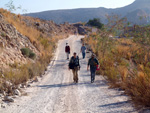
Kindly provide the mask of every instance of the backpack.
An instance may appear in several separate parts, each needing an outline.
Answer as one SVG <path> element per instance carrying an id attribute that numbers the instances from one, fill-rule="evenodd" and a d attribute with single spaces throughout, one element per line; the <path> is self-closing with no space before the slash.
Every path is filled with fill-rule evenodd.
<path id="1" fill-rule="evenodd" d="M 79 66 L 79 57 L 77 55 L 77 62 L 74 62 L 74 57 L 72 57 L 69 63 L 69 69 L 74 69 L 74 67 Z"/>
<path id="2" fill-rule="evenodd" d="M 74 69 L 74 64 L 73 63 L 69 63 L 69 69 Z"/>

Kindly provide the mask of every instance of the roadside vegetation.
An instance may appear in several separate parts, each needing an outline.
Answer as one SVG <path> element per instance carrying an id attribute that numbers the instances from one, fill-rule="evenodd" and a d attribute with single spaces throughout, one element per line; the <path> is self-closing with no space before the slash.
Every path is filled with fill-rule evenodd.
<path id="1" fill-rule="evenodd" d="M 137 107 L 150 107 L 150 34 L 149 32 L 150 26 L 145 26 L 133 25 L 129 27 L 129 23 L 125 20 L 127 18 L 119 19 L 119 17 L 115 15 L 111 17 L 108 17 L 109 22 L 108 25 L 106 25 L 104 29 L 98 29 L 100 30 L 96 33 L 92 33 L 84 39 L 84 42 L 89 45 L 92 51 L 96 54 L 98 59 L 99 59 L 100 65 L 100 71 L 97 73 L 105 76 L 104 77 L 109 81 L 111 87 L 116 88 L 120 88 L 124 90 L 127 95 L 129 95 L 134 102 Z M 118 38 L 114 37 L 119 34 Z"/>

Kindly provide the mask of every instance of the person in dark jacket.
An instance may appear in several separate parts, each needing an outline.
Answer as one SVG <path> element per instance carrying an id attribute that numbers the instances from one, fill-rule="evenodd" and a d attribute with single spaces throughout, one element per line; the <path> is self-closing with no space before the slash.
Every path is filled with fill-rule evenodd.
<path id="1" fill-rule="evenodd" d="M 68 43 L 66 43 L 65 51 L 67 56 L 67 59 L 69 59 L 70 49 L 70 45 L 69 47 Z"/>
<path id="2" fill-rule="evenodd" d="M 88 62 L 87 69 L 88 70 L 89 70 L 89 66 L 90 66 L 91 78 L 91 83 L 93 83 L 95 79 L 95 75 L 97 67 L 98 64 L 99 66 L 99 63 L 94 54 L 92 54 L 92 55 Z"/>
<path id="3" fill-rule="evenodd" d="M 73 79 L 75 83 L 78 83 L 78 72 L 80 69 L 79 57 L 78 57 L 76 53 L 74 53 L 70 60 L 69 65 L 69 70 L 72 69 L 73 75 Z"/>

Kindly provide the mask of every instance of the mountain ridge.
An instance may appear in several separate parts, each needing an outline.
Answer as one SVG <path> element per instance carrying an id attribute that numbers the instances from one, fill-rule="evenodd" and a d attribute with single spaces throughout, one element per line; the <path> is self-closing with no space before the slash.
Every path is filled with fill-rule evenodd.
<path id="1" fill-rule="evenodd" d="M 106 8 L 102 7 L 96 8 L 85 8 L 69 9 L 57 10 L 45 11 L 34 13 L 25 14 L 26 16 L 30 16 L 43 19 L 46 20 L 52 20 L 56 22 L 57 23 L 63 23 L 67 21 L 67 22 L 71 23 L 75 23 L 80 21 L 82 22 L 86 22 L 90 19 L 97 18 L 101 18 L 101 20 L 103 23 L 107 23 L 107 19 L 105 15 L 117 14 L 122 16 L 123 17 L 127 17 L 129 13 L 130 14 L 133 13 L 137 10 L 140 9 L 144 11 L 143 13 L 146 13 L 147 17 L 148 20 L 150 16 L 150 1 L 148 0 L 135 0 L 134 2 L 124 7 L 112 9 L 113 8 Z M 131 16 L 128 20 L 130 22 L 135 24 L 139 24 L 131 20 L 134 20 L 134 16 L 133 19 L 130 20 Z M 147 24 L 147 21 L 145 21 L 144 24 Z M 137 14 L 136 16 L 138 16 Z"/>

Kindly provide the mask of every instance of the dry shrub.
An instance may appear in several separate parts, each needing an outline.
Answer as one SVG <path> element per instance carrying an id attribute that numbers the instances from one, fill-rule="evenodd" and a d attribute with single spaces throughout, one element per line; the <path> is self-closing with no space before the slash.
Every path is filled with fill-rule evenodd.
<path id="1" fill-rule="evenodd" d="M 102 33 L 104 31 L 101 31 L 101 33 L 93 35 L 93 34 L 88 38 L 84 39 L 84 42 L 88 44 L 91 48 L 94 53 L 96 53 L 98 60 L 99 58 L 100 66 L 100 71 L 98 71 L 98 74 L 104 75 L 111 83 L 112 88 L 113 87 L 118 87 L 124 89 L 126 93 L 130 96 L 137 106 L 139 105 L 143 106 L 150 107 L 150 57 L 150 48 L 148 45 L 144 45 L 139 43 L 135 43 L 132 39 L 115 39 L 115 42 L 111 39 L 102 36 L 101 34 L 105 34 L 106 33 Z"/>
<path id="2" fill-rule="evenodd" d="M 119 79 L 118 74 L 120 73 L 117 72 L 115 67 L 110 67 L 106 68 L 106 70 L 104 72 L 105 75 L 107 75 L 107 79 L 115 84 L 118 80 Z"/>
<path id="3" fill-rule="evenodd" d="M 24 64 L 14 69 L 15 68 L 10 68 L 9 70 L 5 70 L 4 72 L 5 78 L 6 80 L 11 82 L 12 84 L 17 85 L 21 83 L 23 83 L 27 81 L 29 79 L 31 79 L 35 77 L 35 76 L 39 76 L 43 74 L 44 73 L 46 69 L 48 64 L 49 64 L 51 56 L 43 56 L 43 57 L 39 59 L 39 60 L 34 63 L 30 63 L 30 61 L 28 64 Z"/>
<path id="4" fill-rule="evenodd" d="M 128 70 L 126 66 L 119 66 L 118 69 L 119 74 L 120 72 L 122 82 L 126 82 L 125 81 L 128 75 Z"/>
<path id="5" fill-rule="evenodd" d="M 11 82 L 12 84 L 17 85 L 20 83 L 23 83 L 27 81 L 29 77 L 28 74 L 27 66 L 28 68 L 27 64 L 25 67 L 25 65 L 19 68 L 20 69 L 16 69 L 14 70 L 15 69 L 10 69 L 6 71 L 4 71 L 4 74 L 6 78 L 6 80 Z"/>
<path id="6" fill-rule="evenodd" d="M 131 79 L 131 80 L 126 81 L 126 89 L 125 89 L 127 94 L 131 96 L 132 100 L 136 103 L 136 105 L 140 106 L 138 105 L 149 107 L 150 105 L 149 106 L 150 98 L 150 78 L 146 78 L 148 77 L 142 72 L 139 72 L 137 77 L 136 75 L 136 77 Z"/>

